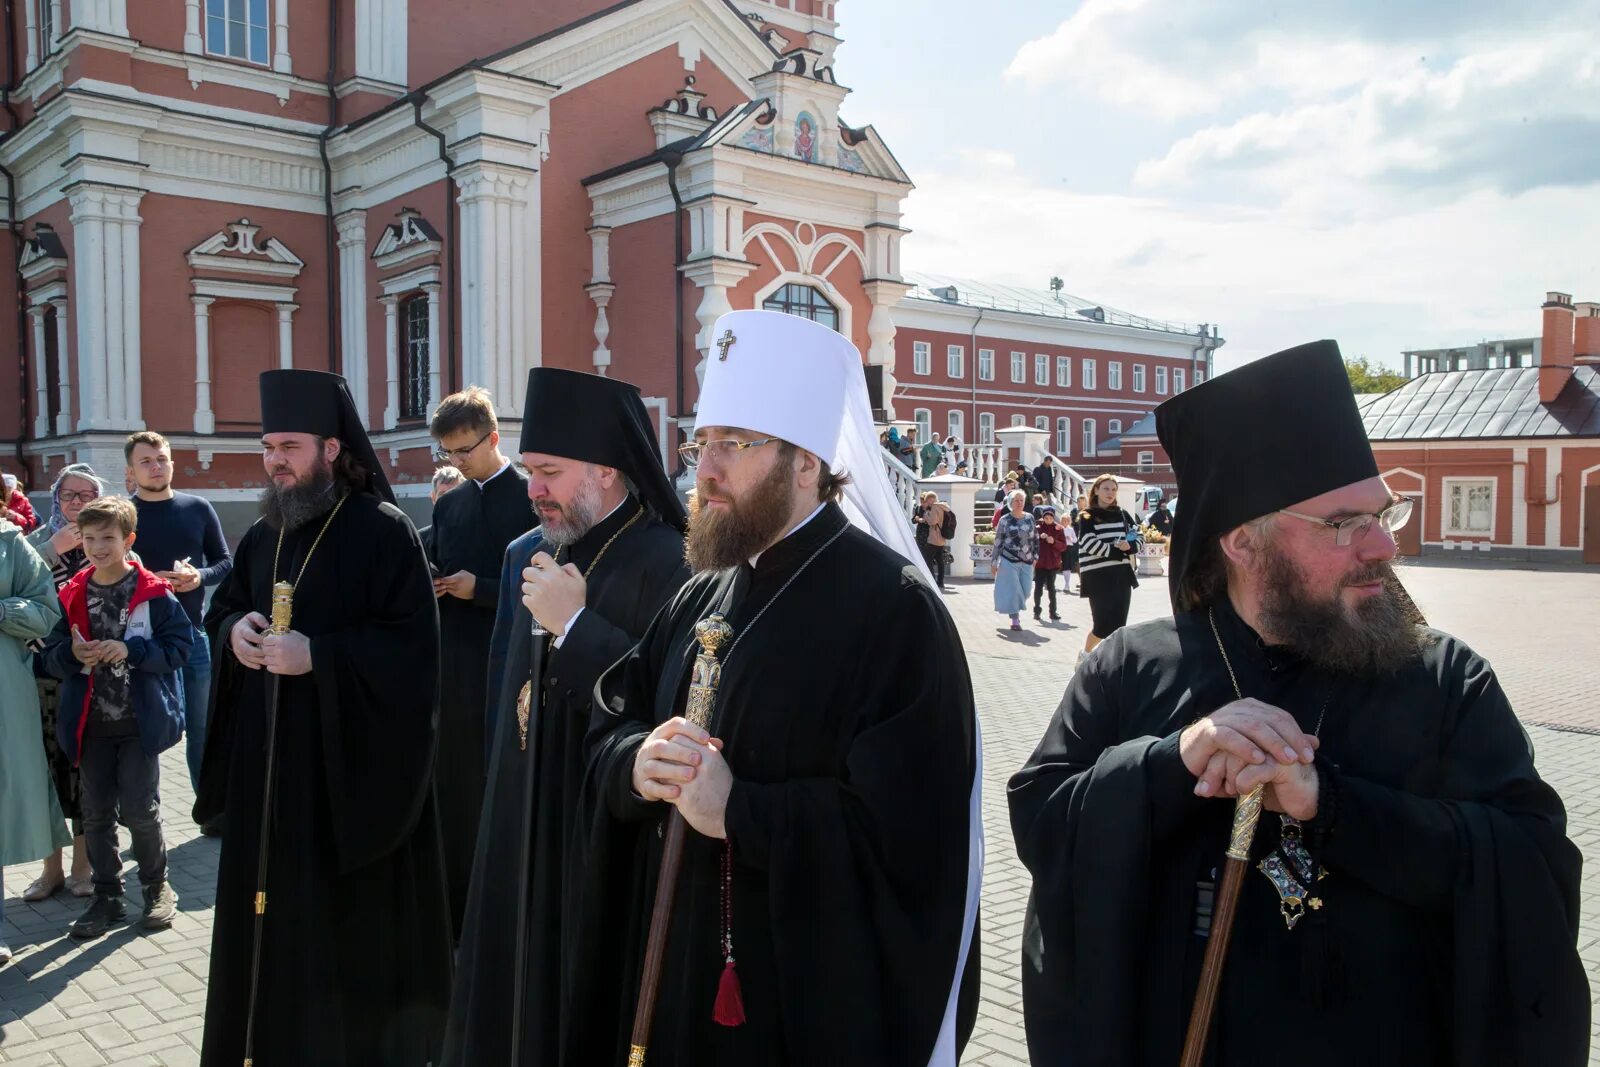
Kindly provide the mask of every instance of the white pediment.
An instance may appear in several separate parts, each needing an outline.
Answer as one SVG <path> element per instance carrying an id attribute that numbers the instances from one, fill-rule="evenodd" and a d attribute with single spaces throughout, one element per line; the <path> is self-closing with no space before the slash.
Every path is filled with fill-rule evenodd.
<path id="1" fill-rule="evenodd" d="M 403 209 L 397 222 L 387 225 L 373 250 L 372 257 L 381 269 L 390 269 L 420 257 L 438 255 L 443 246 L 439 233 L 418 213 L 411 209 Z"/>
<path id="2" fill-rule="evenodd" d="M 191 268 L 199 270 L 295 277 L 299 275 L 305 263 L 276 238 L 268 238 L 264 243 L 259 240 L 261 227 L 251 224 L 247 218 L 242 218 L 198 244 L 186 254 Z"/>

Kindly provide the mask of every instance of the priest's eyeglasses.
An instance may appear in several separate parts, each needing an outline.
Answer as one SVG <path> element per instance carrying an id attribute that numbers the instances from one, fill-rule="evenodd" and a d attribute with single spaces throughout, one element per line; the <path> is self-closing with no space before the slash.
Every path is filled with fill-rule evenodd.
<path id="1" fill-rule="evenodd" d="M 464 448 L 453 449 L 436 448 L 431 455 L 436 463 L 453 463 L 457 465 L 485 442 L 494 431 L 490 429 L 472 445 Z"/>
<path id="2" fill-rule="evenodd" d="M 1363 538 L 1376 522 L 1387 532 L 1392 534 L 1406 525 L 1413 511 L 1413 501 L 1408 498 L 1398 498 L 1377 514 L 1358 514 L 1339 520 L 1325 519 L 1280 508 L 1279 513 L 1334 529 L 1336 533 L 1336 546 L 1345 547 Z"/>
<path id="3" fill-rule="evenodd" d="M 732 439 L 709 440 L 702 443 L 688 443 L 679 447 L 678 454 L 685 464 L 692 468 L 698 466 L 703 455 L 709 452 L 719 465 L 726 465 L 734 456 L 748 449 L 777 442 L 777 437 L 747 441 L 740 441 Z"/>

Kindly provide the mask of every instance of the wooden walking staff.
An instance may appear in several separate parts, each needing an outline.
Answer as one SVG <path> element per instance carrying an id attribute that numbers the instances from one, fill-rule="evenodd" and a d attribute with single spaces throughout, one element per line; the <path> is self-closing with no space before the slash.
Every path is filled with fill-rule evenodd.
<path id="1" fill-rule="evenodd" d="M 1259 785 L 1237 799 L 1229 845 L 1225 854 L 1224 871 L 1216 897 L 1201 971 L 1181 1060 L 1181 1067 L 1200 1067 L 1204 1055 L 1239 896 L 1249 859 L 1250 850 L 1262 809 L 1264 786 Z"/>
<path id="2" fill-rule="evenodd" d="M 255 914 L 249 1003 L 245 1035 L 243 1067 L 252 1067 L 259 977 L 267 900 L 266 888 L 270 845 L 271 816 L 275 789 L 276 726 L 280 688 L 280 676 L 268 672 L 265 677 L 266 693 L 266 735 L 265 768 L 258 861 L 257 890 L 254 901 Z M 275 583 L 272 588 L 271 622 L 268 633 L 282 637 L 290 632 L 294 586 L 285 581 Z"/>
<path id="3" fill-rule="evenodd" d="M 627 1067 L 644 1067 L 655 1004 L 658 993 L 687 824 L 675 806 L 668 816 L 655 899 L 653 907 L 632 1031 Z M 696 656 L 683 717 L 703 729 L 710 730 L 721 669 L 716 654 L 734 633 L 719 613 L 714 613 L 695 626 L 695 635 L 703 650 Z"/>

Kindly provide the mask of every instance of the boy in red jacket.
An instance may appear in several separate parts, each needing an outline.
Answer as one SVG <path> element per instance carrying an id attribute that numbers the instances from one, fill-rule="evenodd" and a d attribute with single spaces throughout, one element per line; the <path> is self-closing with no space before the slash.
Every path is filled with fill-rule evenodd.
<path id="1" fill-rule="evenodd" d="M 92 566 L 79 573 L 60 590 L 64 613 L 41 653 L 46 671 L 63 682 L 57 721 L 57 741 L 80 770 L 84 830 L 94 886 L 94 899 L 69 930 L 74 939 L 96 938 L 126 918 L 117 831 L 119 814 L 129 828 L 144 896 L 143 927 L 156 930 L 172 924 L 178 899 L 167 882 L 167 859 L 159 806 L 159 754 L 181 739 L 185 720 L 181 672 L 192 647 L 192 626 L 168 583 L 129 558 L 138 514 L 128 499 L 108 496 L 86 504 L 77 518 L 85 552 Z"/>

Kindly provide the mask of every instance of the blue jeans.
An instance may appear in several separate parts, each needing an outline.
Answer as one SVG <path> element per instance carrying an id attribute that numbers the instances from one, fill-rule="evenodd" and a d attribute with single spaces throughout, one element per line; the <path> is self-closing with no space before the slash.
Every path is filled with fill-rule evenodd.
<path id="1" fill-rule="evenodd" d="M 211 660 L 207 635 L 204 630 L 196 627 L 189 662 L 182 670 L 185 700 L 186 761 L 192 786 L 197 789 L 207 733 L 207 722 L 211 675 Z"/>

